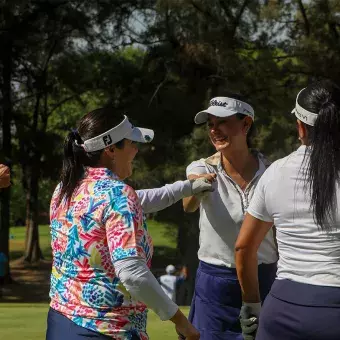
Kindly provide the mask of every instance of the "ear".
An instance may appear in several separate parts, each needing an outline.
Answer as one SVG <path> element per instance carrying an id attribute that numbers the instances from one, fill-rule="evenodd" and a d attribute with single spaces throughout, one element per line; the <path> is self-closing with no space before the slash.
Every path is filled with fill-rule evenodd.
<path id="1" fill-rule="evenodd" d="M 104 150 L 104 151 L 107 157 L 111 158 L 109 159 L 114 159 L 115 157 L 115 152 L 116 148 L 115 145 L 113 145 L 106 147 Z"/>
<path id="2" fill-rule="evenodd" d="M 253 121 L 251 117 L 247 116 L 243 119 L 243 131 L 245 135 L 247 134 L 250 128 L 253 123 Z"/>
<path id="3" fill-rule="evenodd" d="M 305 124 L 303 123 L 299 120 L 297 120 L 297 126 L 299 138 L 301 140 L 303 140 L 307 138 L 307 130 Z"/>

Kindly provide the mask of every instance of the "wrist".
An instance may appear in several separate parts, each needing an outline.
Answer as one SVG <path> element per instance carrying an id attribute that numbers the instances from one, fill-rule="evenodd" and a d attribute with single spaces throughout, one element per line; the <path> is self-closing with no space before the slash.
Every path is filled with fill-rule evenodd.
<path id="1" fill-rule="evenodd" d="M 251 303 L 247 302 L 243 302 L 243 306 L 247 307 L 249 313 L 257 317 L 259 316 L 261 309 L 261 302 Z"/>
<path id="2" fill-rule="evenodd" d="M 192 186 L 191 180 L 187 179 L 188 180 L 183 181 L 183 190 L 182 192 L 184 197 L 189 197 L 193 195 Z"/>

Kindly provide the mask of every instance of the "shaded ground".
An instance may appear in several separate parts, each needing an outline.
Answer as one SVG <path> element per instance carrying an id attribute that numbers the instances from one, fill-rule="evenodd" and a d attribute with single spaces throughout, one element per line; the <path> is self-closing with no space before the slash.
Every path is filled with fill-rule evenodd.
<path id="1" fill-rule="evenodd" d="M 49 302 L 48 294 L 51 269 L 51 261 L 42 261 L 37 265 L 28 266 L 20 260 L 15 260 L 11 262 L 11 272 L 14 283 L 5 285 L 3 289 L 3 295 L 0 299 L 1 302 L 25 302 L 30 303 L 45 302 Z"/>

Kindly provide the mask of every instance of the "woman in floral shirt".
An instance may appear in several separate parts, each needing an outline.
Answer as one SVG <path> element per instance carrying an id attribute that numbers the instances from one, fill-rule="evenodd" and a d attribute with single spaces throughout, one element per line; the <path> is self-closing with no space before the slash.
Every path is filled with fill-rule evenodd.
<path id="1" fill-rule="evenodd" d="M 153 130 L 132 127 L 126 116 L 120 118 L 109 108 L 93 110 L 82 118 L 77 131 L 70 133 L 65 141 L 63 166 L 61 180 L 53 195 L 50 210 L 53 260 L 50 295 L 51 301 L 48 319 L 47 340 L 74 340 L 86 338 L 107 339 L 149 339 L 146 331 L 147 305 L 157 313 L 162 320 L 170 320 L 174 322 L 178 333 L 189 339 L 199 339 L 198 333 L 172 301 L 167 297 L 150 271 L 151 260 L 153 249 L 139 198 L 134 190 L 122 181 L 132 174 L 132 162 L 138 150 L 135 142 L 150 142 L 153 138 Z"/>

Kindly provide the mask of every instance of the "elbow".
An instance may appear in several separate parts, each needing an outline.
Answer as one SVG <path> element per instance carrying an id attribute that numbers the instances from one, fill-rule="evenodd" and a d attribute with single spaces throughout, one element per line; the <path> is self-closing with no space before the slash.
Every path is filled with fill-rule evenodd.
<path id="1" fill-rule="evenodd" d="M 254 260 L 255 259 L 257 259 L 257 249 L 254 247 L 250 245 L 243 245 L 237 242 L 236 243 L 234 249 L 234 254 L 235 258 L 236 266 L 237 267 L 243 266 L 244 264 Z"/>
<path id="2" fill-rule="evenodd" d="M 194 197 L 188 197 L 183 199 L 183 209 L 185 213 L 191 213 L 195 212 L 198 208 L 199 205 L 194 201 Z"/>
<path id="3" fill-rule="evenodd" d="M 192 212 L 189 208 L 188 206 L 184 205 L 183 204 L 183 209 L 185 213 L 191 213 Z"/>
<path id="4" fill-rule="evenodd" d="M 196 211 L 197 209 L 197 207 L 190 207 L 190 205 L 187 205 L 183 204 L 183 209 L 185 213 L 192 213 Z"/>

